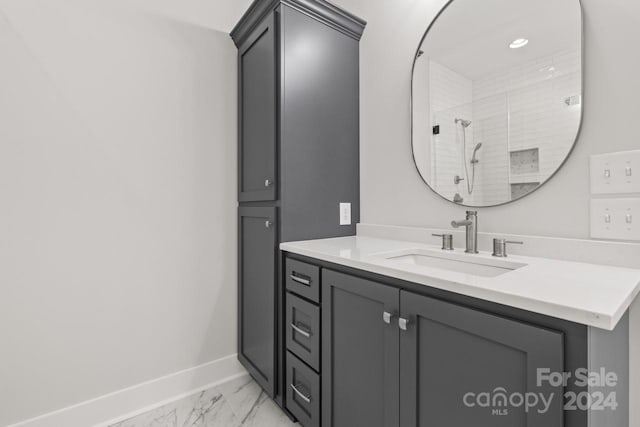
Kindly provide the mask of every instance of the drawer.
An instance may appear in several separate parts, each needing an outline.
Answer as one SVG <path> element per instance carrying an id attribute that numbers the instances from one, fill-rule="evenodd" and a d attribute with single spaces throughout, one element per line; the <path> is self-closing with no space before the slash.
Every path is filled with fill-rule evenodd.
<path id="1" fill-rule="evenodd" d="M 318 372 L 320 368 L 320 308 L 317 306 L 290 293 L 287 293 L 286 300 L 286 348 L 296 355 L 310 366 Z"/>
<path id="2" fill-rule="evenodd" d="M 286 261 L 286 269 L 285 273 L 286 289 L 292 292 L 317 303 L 320 301 L 320 268 L 316 266 L 288 258 Z"/>
<path id="3" fill-rule="evenodd" d="M 307 366 L 295 356 L 288 352 L 287 356 L 286 379 L 286 408 L 297 418 L 299 423 L 304 427 L 320 427 L 320 376 Z"/>

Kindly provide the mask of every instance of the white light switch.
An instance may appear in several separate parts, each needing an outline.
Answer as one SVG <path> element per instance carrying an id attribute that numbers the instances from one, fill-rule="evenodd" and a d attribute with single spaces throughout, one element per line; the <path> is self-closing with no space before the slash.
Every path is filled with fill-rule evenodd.
<path id="1" fill-rule="evenodd" d="M 625 194 L 640 193 L 640 150 L 595 155 L 591 156 L 591 194 Z"/>
<path id="2" fill-rule="evenodd" d="M 341 226 L 346 225 L 351 225 L 352 222 L 351 217 L 351 203 L 340 203 L 339 207 L 340 213 L 340 224 Z"/>
<path id="3" fill-rule="evenodd" d="M 596 199 L 591 201 L 591 237 L 601 239 L 640 241 L 640 198 L 627 198 L 625 199 Z"/>

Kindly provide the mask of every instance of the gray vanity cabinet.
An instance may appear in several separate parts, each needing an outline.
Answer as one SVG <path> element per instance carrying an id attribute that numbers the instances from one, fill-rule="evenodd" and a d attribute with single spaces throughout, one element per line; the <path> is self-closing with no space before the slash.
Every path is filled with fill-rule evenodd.
<path id="1" fill-rule="evenodd" d="M 303 383 L 313 377 L 303 373 L 305 364 L 287 368 L 286 361 L 286 293 L 281 274 L 285 268 L 282 258 L 274 255 L 280 242 L 354 235 L 359 217 L 359 41 L 366 23 L 324 0 L 255 0 L 230 34 L 238 50 L 238 200 L 240 205 L 239 276 L 239 359 L 270 396 L 280 405 L 285 405 L 286 375 Z M 340 203 L 351 203 L 351 215 L 347 225 L 342 223 L 340 212 Z M 300 317 L 306 306 L 299 301 L 291 313 Z M 301 346 L 296 357 L 300 360 L 303 345 L 298 331 L 294 337 Z M 299 406 L 300 411 L 313 410 L 315 403 L 306 407 Z M 300 405 L 302 397 L 298 396 L 291 402 Z M 310 358 L 305 361 L 317 367 L 317 362 Z M 310 298 L 303 291 L 301 297 Z"/>
<path id="2" fill-rule="evenodd" d="M 401 318 L 409 320 L 406 329 L 400 333 L 400 414 L 400 427 L 452 427 L 463 426 L 486 427 L 563 427 L 563 387 L 554 388 L 547 385 L 537 386 L 537 368 L 547 368 L 554 372 L 564 372 L 564 334 L 407 292 L 401 292 Z M 502 394 L 510 397 L 514 393 L 533 393 L 553 398 L 547 412 L 539 413 L 537 409 L 545 410 L 543 404 L 526 412 L 523 407 L 517 408 L 501 406 L 502 399 L 496 400 L 497 406 L 492 405 L 494 397 Z M 477 398 L 482 392 L 491 396 L 491 407 L 480 407 Z"/>
<path id="3" fill-rule="evenodd" d="M 562 373 L 571 363 L 565 357 L 566 339 L 564 333 L 384 284 L 387 280 L 375 281 L 322 268 L 322 343 L 321 387 L 322 391 L 322 427 L 378 426 L 383 427 L 461 427 L 560 427 L 579 424 L 564 418 L 564 387 L 538 383 L 538 369 L 547 369 L 553 373 Z M 526 412 L 524 404 L 526 400 L 533 406 Z"/>
<path id="4" fill-rule="evenodd" d="M 277 96 L 276 72 L 277 56 L 276 14 L 272 14 L 259 24 L 239 47 L 239 145 L 238 149 L 239 161 L 238 200 L 242 202 L 263 201 L 273 201 L 277 199 L 277 162 L 276 151 L 277 127 L 276 118 Z"/>
<path id="5" fill-rule="evenodd" d="M 385 427 L 397 425 L 399 417 L 399 330 L 397 324 L 400 291 L 396 288 L 328 270 L 322 271 L 322 427 L 352 427 L 356 426 Z M 396 314 L 395 318 L 389 316 L 387 324 L 382 313 Z"/>
<path id="6" fill-rule="evenodd" d="M 271 393 L 275 390 L 276 292 L 274 284 L 276 279 L 277 235 L 277 209 L 273 207 L 240 207 L 238 220 L 239 230 L 238 240 L 239 246 L 238 329 L 239 359 L 260 385 Z"/>
<path id="7" fill-rule="evenodd" d="M 365 26 L 365 22 L 323 0 L 256 0 L 230 34 L 238 48 L 238 158 L 239 166 L 238 199 L 240 203 L 273 203 L 279 206 L 281 242 L 354 235 L 359 215 L 359 41 Z M 340 203 L 350 203 L 351 213 L 348 223 L 341 224 Z"/>

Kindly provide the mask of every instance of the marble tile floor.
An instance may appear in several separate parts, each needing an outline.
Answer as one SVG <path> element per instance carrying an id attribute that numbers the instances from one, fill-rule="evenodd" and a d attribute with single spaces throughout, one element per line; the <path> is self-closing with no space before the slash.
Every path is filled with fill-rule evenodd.
<path id="1" fill-rule="evenodd" d="M 248 375 L 195 394 L 124 421 L 114 424 L 109 427 L 295 427 L 299 427 L 298 423 L 293 423 L 282 411 Z"/>

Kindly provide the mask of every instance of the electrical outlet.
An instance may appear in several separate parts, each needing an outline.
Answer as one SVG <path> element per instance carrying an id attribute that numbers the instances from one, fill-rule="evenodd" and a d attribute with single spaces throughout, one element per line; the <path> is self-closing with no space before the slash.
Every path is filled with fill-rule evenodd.
<path id="1" fill-rule="evenodd" d="M 591 156 L 590 166 L 591 168 L 591 194 L 623 194 L 640 193 L 640 150 L 595 155 Z"/>
<path id="2" fill-rule="evenodd" d="M 591 201 L 591 238 L 622 240 L 635 241 L 640 241 L 640 198 L 628 198 L 626 199 L 597 199 Z"/>
<path id="3" fill-rule="evenodd" d="M 351 203 L 340 203 L 339 205 L 340 217 L 340 225 L 343 226 L 347 225 L 351 225 L 352 222 L 351 217 Z"/>

